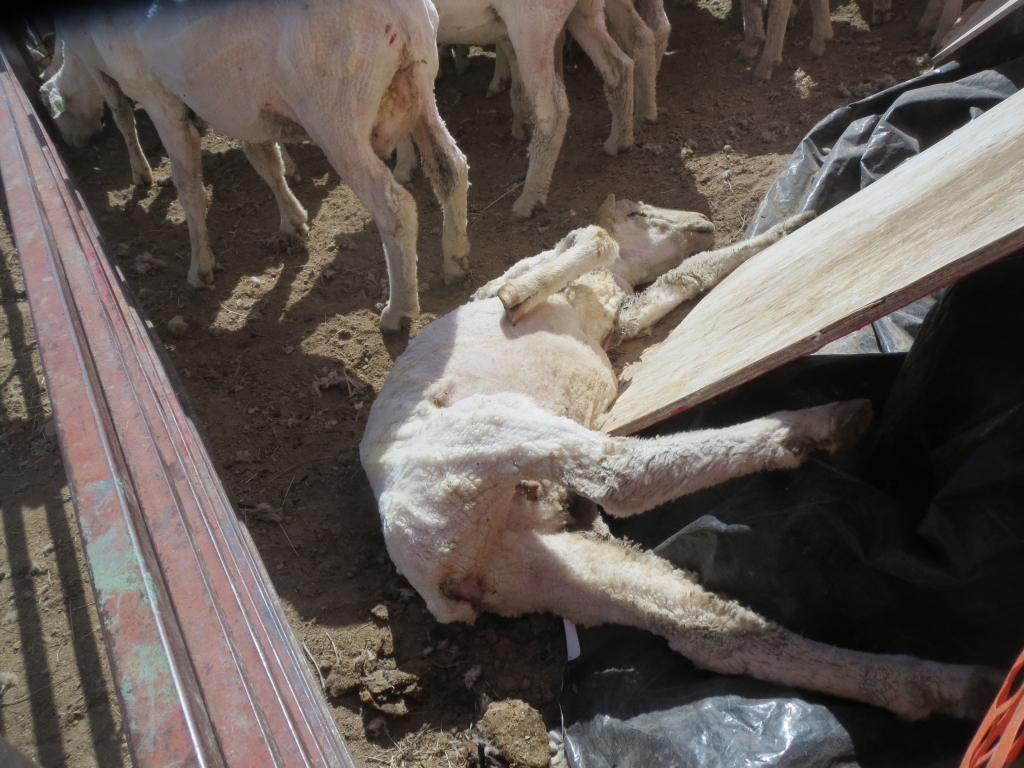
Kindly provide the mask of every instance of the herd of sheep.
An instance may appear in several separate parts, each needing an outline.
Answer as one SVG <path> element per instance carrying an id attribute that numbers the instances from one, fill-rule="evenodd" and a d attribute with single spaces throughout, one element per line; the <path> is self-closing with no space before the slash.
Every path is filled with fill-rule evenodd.
<path id="1" fill-rule="evenodd" d="M 549 611 L 583 624 L 613 622 L 648 628 L 702 667 L 823 691 L 882 706 L 910 719 L 940 712 L 968 718 L 982 714 L 1003 675 L 994 670 L 843 650 L 807 640 L 700 586 L 693 576 L 613 538 L 600 515 L 635 515 L 686 493 L 755 471 L 797 467 L 813 450 L 835 450 L 860 436 L 872 417 L 867 401 L 833 403 L 725 428 L 649 439 L 609 437 L 599 428 L 619 388 L 606 350 L 618 341 L 645 333 L 672 308 L 714 286 L 740 264 L 809 219 L 795 218 L 754 239 L 714 251 L 714 225 L 701 215 L 608 198 L 593 225 L 573 231 L 552 249 L 522 261 L 478 291 L 470 302 L 425 327 L 398 360 L 370 412 L 360 456 L 379 506 L 389 554 L 439 621 L 473 621 L 481 610 L 508 615 Z M 82 145 L 98 130 L 105 101 L 125 139 L 136 185 L 154 180 L 136 133 L 133 101 L 148 112 L 168 155 L 191 238 L 190 284 L 199 288 L 213 283 L 215 258 L 207 231 L 199 136 L 188 115 L 191 109 L 216 131 L 241 141 L 247 158 L 277 198 L 284 234 L 305 237 L 307 214 L 286 183 L 294 169 L 281 143 L 314 141 L 371 214 L 383 241 L 391 292 L 379 322 L 391 332 L 418 313 L 416 203 L 401 183 L 418 157 L 443 208 L 444 278 L 453 284 L 468 273 L 467 202 L 469 167 L 434 103 L 439 46 L 495 45 L 497 52 L 494 92 L 510 80 L 516 136 L 532 131 L 528 174 L 512 214 L 527 218 L 544 205 L 569 116 L 560 60 L 566 30 L 588 55 L 603 78 L 613 123 L 604 150 L 612 155 L 632 144 L 635 123 L 656 119 L 655 77 L 668 40 L 668 21 L 660 0 L 259 0 L 211 3 L 192 0 L 82 11 L 58 21 L 59 54 L 42 94 L 67 142 Z M 767 42 L 756 75 L 767 78 L 778 59 L 792 0 L 770 0 Z M 758 0 L 743 0 L 744 55 L 754 56 L 765 36 Z M 820 55 L 831 32 L 826 0 L 816 0 L 812 52 Z M 932 0 L 924 23 L 953 23 L 960 10 L 959 0 Z M 381 161 L 399 149 L 395 173 Z M 883 21 L 889 9 L 876 0 L 875 17 Z"/>

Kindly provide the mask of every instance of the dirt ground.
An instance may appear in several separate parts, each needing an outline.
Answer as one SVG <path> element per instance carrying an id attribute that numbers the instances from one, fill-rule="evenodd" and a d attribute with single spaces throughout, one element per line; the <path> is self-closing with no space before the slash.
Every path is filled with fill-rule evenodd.
<path id="1" fill-rule="evenodd" d="M 95 147 L 62 152 L 108 244 L 160 333 L 202 420 L 224 480 L 262 553 L 295 631 L 316 660 L 337 723 L 359 765 L 462 765 L 475 760 L 474 727 L 489 701 L 521 699 L 540 712 L 548 729 L 559 724 L 557 698 L 565 653 L 561 622 L 550 615 L 508 620 L 485 615 L 475 626 L 438 625 L 387 559 L 373 496 L 358 462 L 357 448 L 369 407 L 409 337 L 519 259 L 551 247 L 565 232 L 589 222 L 606 194 L 707 214 L 718 227 L 720 245 L 740 236 L 757 203 L 802 135 L 832 109 L 926 69 L 925 45 L 912 34 L 924 2 L 898 3 L 893 23 L 868 31 L 865 5 L 832 3 L 835 37 L 821 60 L 806 54 L 811 22 L 805 8 L 787 37 L 784 61 L 768 84 L 753 82 L 750 64 L 736 59 L 740 11 L 727 0 L 668 7 L 674 33 L 659 79 L 660 121 L 638 134 L 636 148 L 613 159 L 600 152 L 610 124 L 599 78 L 585 57 L 567 58 L 565 76 L 572 113 L 546 210 L 525 224 L 510 221 L 510 210 L 526 170 L 526 145 L 510 137 L 511 111 L 507 96 L 485 99 L 492 60 L 478 54 L 464 77 L 449 72 L 437 83 L 438 106 L 470 163 L 471 280 L 446 288 L 441 277 L 440 209 L 421 174 L 411 184 L 420 212 L 419 262 L 423 314 L 408 333 L 382 337 L 375 307 L 386 293 L 386 272 L 379 238 L 367 213 L 314 145 L 290 148 L 303 179 L 292 188 L 310 215 L 307 245 L 287 248 L 277 236 L 277 207 L 236 143 L 204 131 L 203 161 L 213 247 L 223 269 L 212 292 L 187 287 L 189 236 L 173 187 L 133 188 L 123 140 L 110 122 Z M 0 497 L 4 546 L 0 550 L 0 733 L 46 767 L 130 765 L 62 468 L 6 209 L 0 219 L 0 394 Z M 354 685 L 360 673 L 397 666 L 416 671 L 418 695 L 387 699 Z M 141 142 L 159 177 L 170 172 L 160 142 L 144 113 L 139 113 Z M 190 327 L 181 339 L 168 332 L 167 322 L 180 314 Z M 343 382 L 322 390 L 313 384 L 335 370 Z"/>

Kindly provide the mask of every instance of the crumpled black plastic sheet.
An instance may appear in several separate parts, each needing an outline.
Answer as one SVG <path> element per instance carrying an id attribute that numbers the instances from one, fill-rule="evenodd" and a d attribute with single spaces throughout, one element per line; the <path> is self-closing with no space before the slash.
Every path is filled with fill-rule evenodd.
<path id="1" fill-rule="evenodd" d="M 963 65 L 954 61 L 936 70 L 832 112 L 806 135 L 752 217 L 745 236 L 753 237 L 791 216 L 811 209 L 822 214 L 915 155 L 923 151 L 1016 92 L 1024 83 L 1024 59 L 1017 59 L 996 67 L 967 74 Z M 819 353 L 902 352 L 910 348 L 925 313 L 935 302 L 930 296 L 824 347 Z"/>
<path id="2" fill-rule="evenodd" d="M 830 456 L 818 454 L 796 471 L 762 473 L 707 489 L 633 518 L 609 522 L 615 532 L 698 574 L 705 587 L 734 598 L 787 627 L 816 640 L 872 652 L 907 653 L 934 660 L 1008 667 L 1024 643 L 1024 327 L 1019 297 L 1024 290 L 1024 250 L 967 277 L 948 289 L 928 316 L 912 349 L 907 354 L 807 356 L 645 431 L 649 435 L 733 424 L 783 409 L 795 409 L 853 397 L 870 397 L 877 416 L 868 434 L 855 445 Z M 910 724 L 879 708 L 773 684 L 700 671 L 658 637 L 639 630 L 608 626 L 580 631 L 582 656 L 567 669 L 561 699 L 567 756 L 573 768 L 662 765 L 725 768 L 735 766 L 923 766 L 961 756 L 977 724 L 939 716 Z"/>

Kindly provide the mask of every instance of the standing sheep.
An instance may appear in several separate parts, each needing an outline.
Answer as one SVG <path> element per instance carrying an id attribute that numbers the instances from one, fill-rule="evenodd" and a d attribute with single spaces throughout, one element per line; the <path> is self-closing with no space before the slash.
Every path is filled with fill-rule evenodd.
<path id="1" fill-rule="evenodd" d="M 713 244 L 714 228 L 704 216 L 608 199 L 594 226 L 572 232 L 554 249 L 521 262 L 477 292 L 477 299 L 425 327 L 398 360 L 371 410 L 359 452 L 378 501 L 388 552 L 440 622 L 472 621 L 485 609 L 508 616 L 549 611 L 585 625 L 613 622 L 644 628 L 666 637 L 672 647 L 702 667 L 831 693 L 882 706 L 911 719 L 936 711 L 961 716 L 980 716 L 1001 677 L 989 670 L 844 650 L 801 638 L 732 601 L 702 589 L 694 578 L 653 554 L 631 548 L 611 536 L 596 507 L 614 516 L 635 515 L 673 498 L 750 472 L 797 467 L 813 450 L 834 450 L 861 434 L 872 414 L 866 400 L 779 413 L 733 427 L 645 439 L 611 437 L 596 430 L 619 388 L 603 345 L 618 338 L 641 334 L 675 305 L 711 287 L 745 260 L 802 222 L 798 218 L 729 248 L 693 256 Z M 640 295 L 632 287 L 653 280 L 654 284 Z"/>
<path id="2" fill-rule="evenodd" d="M 429 0 L 263 0 L 208 3 L 191 0 L 135 4 L 71 13 L 57 21 L 57 34 L 63 42 L 63 66 L 42 88 L 60 130 L 70 143 L 98 127 L 103 102 L 79 98 L 91 82 L 107 102 L 128 146 L 135 184 L 151 183 L 152 173 L 138 143 L 131 98 L 147 109 L 170 159 L 172 174 L 188 223 L 191 242 L 190 285 L 212 285 L 214 262 L 206 227 L 206 197 L 202 181 L 199 135 L 186 114 L 190 107 L 216 131 L 241 140 L 247 158 L 275 195 L 281 214 L 281 230 L 287 234 L 305 237 L 307 215 L 284 181 L 285 165 L 277 142 L 312 140 L 323 149 L 332 165 L 368 209 L 382 236 L 392 293 L 379 321 L 383 330 L 394 330 L 419 312 L 416 254 L 417 222 L 415 202 L 379 158 L 411 132 L 444 210 L 443 245 L 445 282 L 460 280 L 467 273 L 469 245 L 466 233 L 468 166 L 437 112 L 432 85 L 438 66 L 436 45 L 437 13 Z"/>

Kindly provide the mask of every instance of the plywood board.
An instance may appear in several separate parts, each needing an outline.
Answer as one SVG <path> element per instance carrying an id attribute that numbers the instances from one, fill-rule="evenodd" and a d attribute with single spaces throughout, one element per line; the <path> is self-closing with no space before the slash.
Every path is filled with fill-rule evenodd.
<path id="1" fill-rule="evenodd" d="M 1024 92 L 1020 92 L 744 264 L 705 297 L 659 346 L 646 351 L 601 426 L 611 434 L 628 434 L 711 397 L 849 333 L 1024 245 Z"/>
<path id="2" fill-rule="evenodd" d="M 950 58 L 965 45 L 975 39 L 1024 6 L 1024 0 L 985 0 L 970 19 L 958 29 L 954 28 L 953 36 L 945 46 L 932 57 L 933 63 L 938 64 Z"/>

